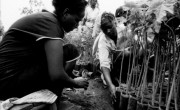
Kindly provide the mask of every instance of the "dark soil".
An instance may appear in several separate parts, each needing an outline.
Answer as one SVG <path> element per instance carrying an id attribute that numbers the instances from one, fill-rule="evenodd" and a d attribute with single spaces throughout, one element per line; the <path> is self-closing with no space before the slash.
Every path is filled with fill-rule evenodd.
<path id="1" fill-rule="evenodd" d="M 114 110 L 111 103 L 110 92 L 109 94 L 108 88 L 106 88 L 104 87 L 101 79 L 100 78 L 96 78 L 94 79 L 90 79 L 89 82 L 89 86 L 87 90 L 81 89 L 76 89 L 75 91 L 71 90 L 68 90 L 66 88 L 63 92 L 63 96 L 67 97 L 61 102 L 62 108 L 64 110 Z"/>

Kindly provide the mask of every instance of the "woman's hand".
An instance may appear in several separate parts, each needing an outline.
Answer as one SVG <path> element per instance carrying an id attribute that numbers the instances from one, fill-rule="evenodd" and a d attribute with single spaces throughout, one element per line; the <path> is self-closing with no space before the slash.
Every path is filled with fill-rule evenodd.
<path id="1" fill-rule="evenodd" d="M 89 85 L 89 81 L 88 83 L 87 79 L 80 77 L 78 78 L 76 78 L 74 79 L 76 83 L 76 87 L 74 88 L 82 88 L 87 89 Z"/>

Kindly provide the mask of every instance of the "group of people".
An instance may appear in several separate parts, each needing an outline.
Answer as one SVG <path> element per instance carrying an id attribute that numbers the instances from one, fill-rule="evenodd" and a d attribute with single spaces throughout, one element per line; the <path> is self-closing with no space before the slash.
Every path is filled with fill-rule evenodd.
<path id="1" fill-rule="evenodd" d="M 41 12 L 29 15 L 22 18 L 16 21 L 9 29 L 4 35 L 2 40 L 0 43 L 0 100 L 5 100 L 12 97 L 22 97 L 30 93 L 43 89 L 48 89 L 54 93 L 58 96 L 61 96 L 62 89 L 66 87 L 82 88 L 86 89 L 89 85 L 86 79 L 77 80 L 73 79 L 72 71 L 78 58 L 79 58 L 81 54 L 75 46 L 71 44 L 65 44 L 63 38 L 65 34 L 78 27 L 79 22 L 83 20 L 83 23 L 93 29 L 92 37 L 95 39 L 94 42 L 92 54 L 99 60 L 100 64 L 100 70 L 102 71 L 105 82 L 107 84 L 110 91 L 113 99 L 116 100 L 116 85 L 115 85 L 111 74 L 113 61 L 113 54 L 115 51 L 118 37 L 117 22 L 117 17 L 120 17 L 125 14 L 123 10 L 117 11 L 115 15 L 109 12 L 104 12 L 98 16 L 99 14 L 97 0 L 90 0 L 90 7 L 87 7 L 88 2 L 85 0 L 53 0 L 52 3 L 56 10 L 53 13 L 46 11 Z M 88 15 L 88 13 L 93 11 L 92 15 Z M 93 17 L 93 19 L 89 18 Z"/>

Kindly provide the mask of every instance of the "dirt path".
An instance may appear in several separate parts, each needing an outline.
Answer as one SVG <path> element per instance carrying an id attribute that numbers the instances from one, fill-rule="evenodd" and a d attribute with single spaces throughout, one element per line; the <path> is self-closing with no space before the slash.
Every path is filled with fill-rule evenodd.
<path id="1" fill-rule="evenodd" d="M 63 93 L 63 97 L 64 95 L 68 97 L 68 99 L 65 99 L 62 104 L 64 107 L 61 109 L 66 110 L 113 110 L 111 103 L 111 99 L 107 88 L 104 88 L 101 80 L 99 79 L 90 79 L 89 82 L 89 86 L 87 90 L 82 89 L 78 89 L 75 91 L 70 91 L 64 90 Z"/>

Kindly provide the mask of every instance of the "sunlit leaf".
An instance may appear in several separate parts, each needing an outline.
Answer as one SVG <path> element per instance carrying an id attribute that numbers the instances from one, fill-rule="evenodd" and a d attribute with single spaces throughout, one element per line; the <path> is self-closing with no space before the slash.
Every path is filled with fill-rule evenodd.
<path id="1" fill-rule="evenodd" d="M 173 5 L 171 4 L 161 4 L 163 5 L 159 6 L 155 13 L 157 17 L 157 20 L 156 21 L 161 23 L 163 20 L 164 22 L 164 20 L 166 17 L 167 13 L 173 14 L 174 13 L 173 9 Z"/>
<path id="2" fill-rule="evenodd" d="M 21 14 L 26 14 L 27 15 L 37 12 L 39 12 L 43 9 L 44 5 L 42 1 L 40 0 L 29 0 L 28 3 L 29 1 L 29 5 L 25 7 L 22 8 L 22 10 Z"/>
<path id="3" fill-rule="evenodd" d="M 156 16 L 156 21 L 160 23 L 163 21 L 165 21 L 167 18 L 166 19 L 167 13 L 174 14 L 174 6 L 173 5 L 175 4 L 175 0 L 169 1 L 170 0 L 164 1 L 165 0 L 160 0 L 158 1 L 153 1 L 150 6 L 146 14 L 147 15 L 152 14 L 150 13 L 154 13 Z"/>
<path id="4" fill-rule="evenodd" d="M 149 10 L 153 10 L 157 8 L 161 5 L 163 4 L 164 0 L 153 0 L 149 5 Z"/>

